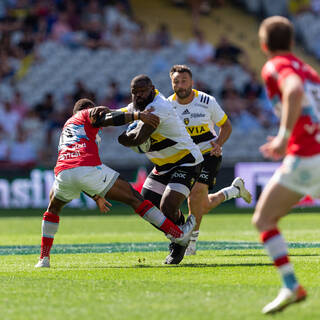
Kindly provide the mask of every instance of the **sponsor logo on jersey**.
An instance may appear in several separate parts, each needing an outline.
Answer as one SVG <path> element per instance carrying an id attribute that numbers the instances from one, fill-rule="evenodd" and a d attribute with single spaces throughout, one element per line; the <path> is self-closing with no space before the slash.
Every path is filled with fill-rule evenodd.
<path id="1" fill-rule="evenodd" d="M 187 127 L 187 129 L 188 133 L 192 136 L 195 135 L 199 135 L 207 132 L 210 131 L 207 124 L 198 126 L 193 126 Z"/>
<path id="2" fill-rule="evenodd" d="M 181 114 L 184 115 L 190 114 L 189 110 L 188 109 L 184 109 L 186 110 Z"/>
<path id="3" fill-rule="evenodd" d="M 176 172 L 171 176 L 174 178 L 179 178 L 186 179 L 186 175 L 188 174 L 180 172 Z"/>
<path id="4" fill-rule="evenodd" d="M 205 114 L 201 113 L 191 113 L 191 118 L 201 118 L 207 116 Z"/>
<path id="5" fill-rule="evenodd" d="M 188 125 L 190 121 L 189 118 L 184 118 L 183 120 L 185 125 Z"/>

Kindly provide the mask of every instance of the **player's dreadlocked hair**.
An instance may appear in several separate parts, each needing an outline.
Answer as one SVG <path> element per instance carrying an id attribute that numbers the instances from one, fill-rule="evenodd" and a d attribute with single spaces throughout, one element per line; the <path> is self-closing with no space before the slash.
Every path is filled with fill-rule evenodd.
<path id="1" fill-rule="evenodd" d="M 192 79 L 192 72 L 190 68 L 188 66 L 184 65 L 176 65 L 172 66 L 172 67 L 170 71 L 170 77 L 172 77 L 172 75 L 176 72 L 180 73 L 184 73 L 185 72 L 189 74 Z"/>
<path id="2" fill-rule="evenodd" d="M 75 114 L 79 111 L 86 109 L 92 108 L 95 107 L 95 103 L 89 99 L 83 98 L 84 99 L 79 99 L 75 104 L 73 110 L 73 114 Z"/>

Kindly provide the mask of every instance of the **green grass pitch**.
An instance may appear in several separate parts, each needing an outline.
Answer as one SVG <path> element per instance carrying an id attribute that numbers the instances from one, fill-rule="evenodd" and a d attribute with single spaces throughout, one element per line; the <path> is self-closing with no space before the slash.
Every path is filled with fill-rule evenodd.
<path id="1" fill-rule="evenodd" d="M 260 313 L 263 306 L 274 298 L 280 286 L 279 276 L 259 244 L 258 235 L 250 223 L 251 214 L 209 214 L 203 220 L 200 236 L 199 250 L 196 256 L 186 257 L 179 266 L 165 266 L 163 261 L 167 254 L 167 240 L 162 234 L 136 215 L 114 215 L 62 216 L 51 259 L 52 268 L 36 270 L 33 265 L 37 262 L 40 241 L 41 213 L 36 217 L 0 217 L 0 320 L 23 319 L 71 320 L 94 319 L 164 319 L 168 320 L 237 319 L 252 320 L 268 318 Z M 274 319 L 320 319 L 320 236 L 319 232 L 320 215 L 313 213 L 290 214 L 279 225 L 290 244 L 290 253 L 298 278 L 308 291 L 309 297 L 305 302 L 295 305 L 272 317 Z"/>

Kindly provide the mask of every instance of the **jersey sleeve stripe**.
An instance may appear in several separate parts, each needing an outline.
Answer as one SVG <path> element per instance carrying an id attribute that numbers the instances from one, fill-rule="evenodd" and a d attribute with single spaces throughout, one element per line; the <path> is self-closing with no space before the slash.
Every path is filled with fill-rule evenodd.
<path id="1" fill-rule="evenodd" d="M 221 120 L 220 121 L 215 124 L 220 127 L 225 123 L 228 118 L 226 114 L 225 114 Z"/>
<path id="2" fill-rule="evenodd" d="M 128 112 L 128 108 L 126 107 L 122 108 L 119 110 L 123 112 Z"/>

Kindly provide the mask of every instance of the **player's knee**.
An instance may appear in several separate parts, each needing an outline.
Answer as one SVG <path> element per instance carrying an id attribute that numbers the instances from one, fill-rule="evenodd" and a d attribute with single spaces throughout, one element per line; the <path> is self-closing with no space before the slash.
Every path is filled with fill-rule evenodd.
<path id="1" fill-rule="evenodd" d="M 176 222 L 179 218 L 180 214 L 178 209 L 174 206 L 174 204 L 169 201 L 166 201 L 160 205 L 160 209 L 166 217 L 170 218 L 173 222 Z"/>

